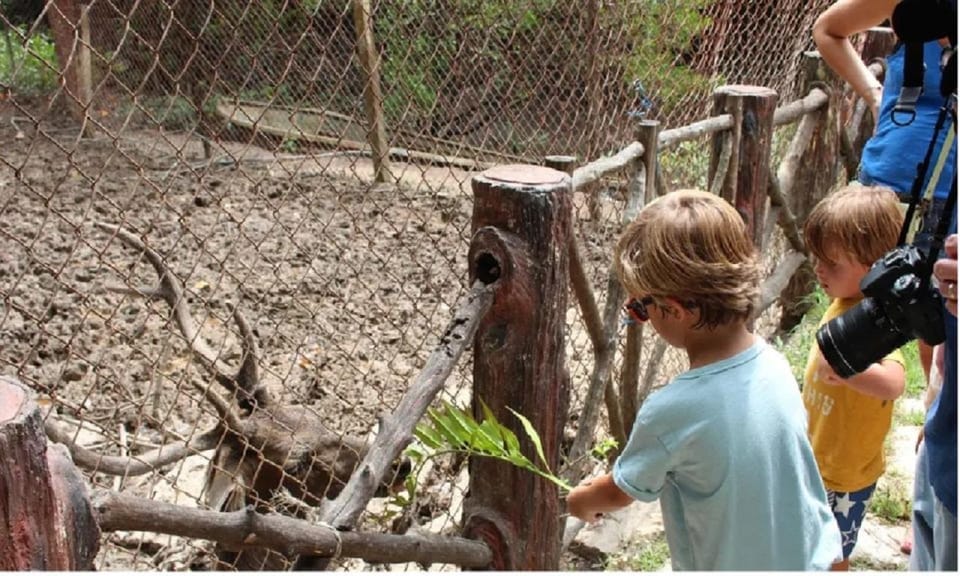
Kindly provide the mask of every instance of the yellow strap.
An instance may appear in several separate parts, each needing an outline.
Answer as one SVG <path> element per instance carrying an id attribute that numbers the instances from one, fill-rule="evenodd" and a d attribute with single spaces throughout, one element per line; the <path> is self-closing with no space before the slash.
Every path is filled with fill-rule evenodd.
<path id="1" fill-rule="evenodd" d="M 939 154 L 932 174 L 929 180 L 925 191 L 923 197 L 928 199 L 932 198 L 933 194 L 950 151 L 952 147 L 955 136 L 955 129 L 951 121 L 942 147 Z"/>

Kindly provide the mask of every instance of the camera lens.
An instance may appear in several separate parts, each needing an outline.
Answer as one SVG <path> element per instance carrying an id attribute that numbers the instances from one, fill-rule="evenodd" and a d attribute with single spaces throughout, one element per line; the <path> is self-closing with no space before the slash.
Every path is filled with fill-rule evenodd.
<path id="1" fill-rule="evenodd" d="M 864 298 L 861 302 L 843 314 L 832 319 L 820 327 L 816 334 L 817 343 L 825 359 L 840 377 L 847 378 L 861 372 L 893 351 L 910 341 L 911 337 L 898 329 L 877 304 L 873 298 Z"/>

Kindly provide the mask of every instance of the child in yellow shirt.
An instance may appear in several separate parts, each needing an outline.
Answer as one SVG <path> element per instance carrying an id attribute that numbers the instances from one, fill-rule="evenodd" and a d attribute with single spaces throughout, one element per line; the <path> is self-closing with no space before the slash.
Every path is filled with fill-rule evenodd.
<path id="1" fill-rule="evenodd" d="M 843 380 L 835 373 L 814 342 L 811 349 L 804 377 L 803 398 L 809 417 L 808 431 L 828 497 L 843 538 L 843 560 L 833 566 L 833 570 L 846 570 L 877 481 L 884 471 L 883 443 L 891 424 L 894 400 L 902 394 L 905 386 L 905 374 L 902 354 L 897 349 L 862 372 Z M 896 246 L 903 218 L 896 195 L 889 189 L 851 185 L 835 192 L 820 202 L 809 215 L 804 230 L 807 244 L 813 257 L 816 276 L 824 291 L 832 300 L 821 321 L 821 325 L 842 314 L 863 299 L 859 284 L 874 262 Z"/>

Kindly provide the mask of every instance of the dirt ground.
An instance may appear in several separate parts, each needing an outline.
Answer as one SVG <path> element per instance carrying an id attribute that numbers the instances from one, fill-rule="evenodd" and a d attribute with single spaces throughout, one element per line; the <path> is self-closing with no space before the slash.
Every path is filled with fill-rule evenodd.
<path id="1" fill-rule="evenodd" d="M 392 409 L 437 342 L 467 281 L 466 261 L 472 208 L 467 173 L 438 167 L 396 165 L 400 186 L 372 186 L 369 162 L 352 155 L 313 150 L 277 161 L 272 153 L 240 143 L 227 143 L 207 162 L 199 139 L 128 126 L 116 140 L 103 133 L 79 140 L 77 126 L 44 120 L 39 129 L 9 104 L 0 103 L 0 315 L 0 370 L 25 382 L 49 399 L 59 419 L 73 424 L 78 443 L 106 454 L 137 452 L 202 432 L 213 424 L 214 413 L 188 382 L 211 380 L 191 354 L 163 302 L 148 302 L 128 289 L 157 285 L 157 275 L 145 260 L 95 223 L 123 226 L 160 254 L 171 272 L 182 280 L 191 312 L 202 326 L 202 336 L 231 368 L 238 365 L 242 351 L 230 310 L 235 306 L 251 324 L 259 346 L 261 379 L 282 402 L 307 406 L 323 416 L 331 431 L 368 435 L 377 416 Z M 114 533 L 97 563 L 100 569 L 204 568 L 202 543 L 180 553 L 176 539 Z M 100 474 L 91 475 L 92 483 L 181 504 L 199 505 L 208 455 L 198 455 L 172 468 L 144 477 L 119 479 Z M 595 286 L 605 287 L 610 244 L 618 228 L 613 221 L 591 225 L 581 247 Z M 587 335 L 579 328 L 567 339 L 571 374 L 578 389 L 588 381 L 593 359 Z M 470 369 L 465 361 L 446 383 L 446 398 L 469 399 Z M 435 529 L 454 526 L 455 512 L 436 509 L 430 519 Z M 579 322 L 571 297 L 570 324 Z"/>

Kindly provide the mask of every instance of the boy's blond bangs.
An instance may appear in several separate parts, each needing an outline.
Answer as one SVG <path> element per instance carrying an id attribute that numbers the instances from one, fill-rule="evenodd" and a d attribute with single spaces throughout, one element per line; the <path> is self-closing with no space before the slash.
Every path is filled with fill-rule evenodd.
<path id="1" fill-rule="evenodd" d="M 697 306 L 701 313 L 701 324 L 711 327 L 748 318 L 752 315 L 759 292 L 759 272 L 756 253 L 742 218 L 730 204 L 715 195 L 695 190 L 680 190 L 656 200 L 642 210 L 634 222 L 629 225 L 619 240 L 615 255 L 618 274 L 627 291 L 634 296 L 649 295 L 674 298 Z"/>
<path id="2" fill-rule="evenodd" d="M 841 254 L 848 254 L 861 264 L 870 265 L 896 246 L 903 220 L 903 213 L 895 193 L 887 188 L 851 185 L 832 193 L 819 203 L 811 212 L 804 227 L 804 234 L 809 249 L 816 258 L 829 262 L 835 262 Z"/>

